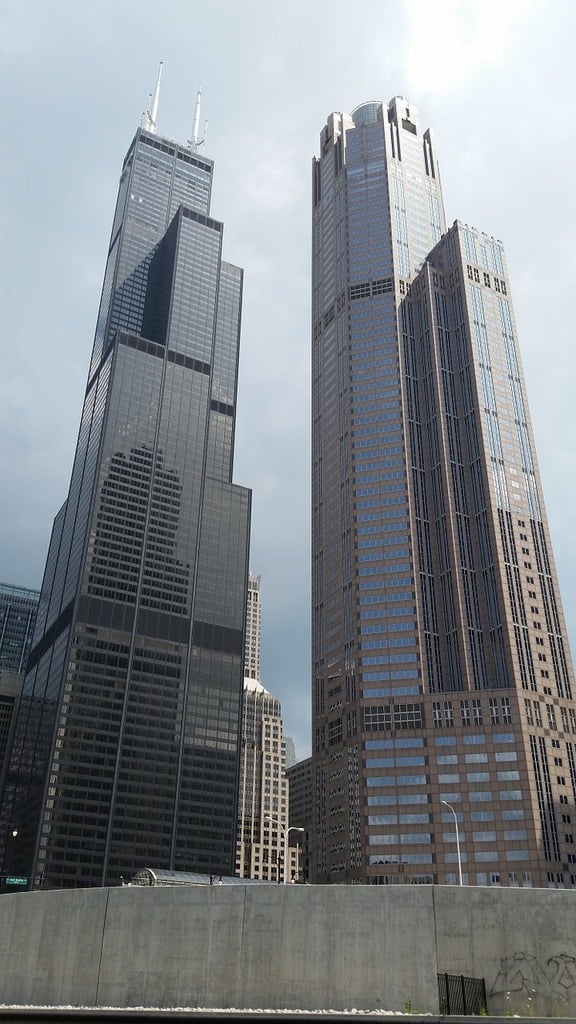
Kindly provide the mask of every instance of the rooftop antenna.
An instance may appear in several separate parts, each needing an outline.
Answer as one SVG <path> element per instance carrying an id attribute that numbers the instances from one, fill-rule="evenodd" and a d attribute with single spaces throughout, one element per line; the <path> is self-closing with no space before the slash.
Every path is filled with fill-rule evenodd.
<path id="1" fill-rule="evenodd" d="M 142 118 L 142 127 L 146 130 L 152 133 L 156 133 L 156 127 L 161 77 L 162 73 L 163 61 L 160 61 L 157 79 L 154 91 L 150 98 L 150 102 L 148 108 Z"/>
<path id="2" fill-rule="evenodd" d="M 207 121 L 205 121 L 203 138 L 199 138 L 200 109 L 201 105 L 201 85 L 200 85 L 197 92 L 192 137 L 189 141 L 189 146 L 193 151 L 197 151 L 200 146 L 206 143 L 207 129 Z"/>

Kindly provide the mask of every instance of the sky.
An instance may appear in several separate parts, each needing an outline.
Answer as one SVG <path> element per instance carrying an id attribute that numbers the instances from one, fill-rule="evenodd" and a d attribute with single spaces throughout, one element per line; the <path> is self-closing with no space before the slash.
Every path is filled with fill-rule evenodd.
<path id="1" fill-rule="evenodd" d="M 192 133 L 196 91 L 202 83 L 202 120 L 209 119 L 204 153 L 215 161 L 212 216 L 224 222 L 224 257 L 245 270 L 234 480 L 253 489 L 251 569 L 262 577 L 262 674 L 264 685 L 282 700 L 286 733 L 294 738 L 299 759 L 310 752 L 309 408 L 311 159 L 318 153 L 320 131 L 331 111 L 350 111 L 364 101 L 407 96 L 435 137 L 448 223 L 459 219 L 504 241 L 544 492 L 572 650 L 576 644 L 576 547 L 572 525 L 576 474 L 575 197 L 576 136 L 574 131 L 576 3 L 568 0 L 365 0 L 360 6 L 338 0 L 230 3 L 225 0 L 99 0 L 98 4 L 55 0 L 3 0 L 0 10 L 0 81 L 3 125 L 0 158 L 0 581 L 40 588 L 52 520 L 67 493 L 119 175 L 124 156 L 154 85 L 160 59 L 164 64 L 157 133 L 184 143 Z"/>

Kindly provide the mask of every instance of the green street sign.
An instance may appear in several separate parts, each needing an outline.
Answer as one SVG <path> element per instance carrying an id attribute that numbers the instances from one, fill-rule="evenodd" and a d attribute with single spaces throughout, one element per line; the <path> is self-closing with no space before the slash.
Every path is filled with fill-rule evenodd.
<path id="1" fill-rule="evenodd" d="M 28 884 L 28 878 L 24 877 L 12 876 L 8 876 L 6 879 L 6 885 L 20 886 L 24 886 Z"/>

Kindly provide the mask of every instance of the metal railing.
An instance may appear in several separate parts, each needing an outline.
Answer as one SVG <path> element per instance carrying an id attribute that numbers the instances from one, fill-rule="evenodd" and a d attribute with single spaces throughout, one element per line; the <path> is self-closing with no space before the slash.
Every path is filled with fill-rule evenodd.
<path id="1" fill-rule="evenodd" d="M 485 983 L 484 979 L 472 978 L 445 973 L 437 975 L 439 995 L 439 1006 L 441 1015 L 478 1015 L 482 1012 L 486 1012 L 487 1007 Z"/>

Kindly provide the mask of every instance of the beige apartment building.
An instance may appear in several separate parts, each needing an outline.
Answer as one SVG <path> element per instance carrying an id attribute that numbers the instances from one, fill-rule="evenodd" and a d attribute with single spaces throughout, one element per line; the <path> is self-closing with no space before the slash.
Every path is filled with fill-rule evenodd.
<path id="1" fill-rule="evenodd" d="M 250 574 L 248 583 L 242 735 L 238 813 L 238 831 L 236 872 L 240 877 L 280 882 L 284 882 L 284 859 L 288 821 L 288 782 L 285 769 L 285 745 L 280 701 L 266 690 L 260 680 L 261 617 L 260 577 Z M 296 849 L 289 848 L 288 878 L 291 880 L 296 870 Z"/>

